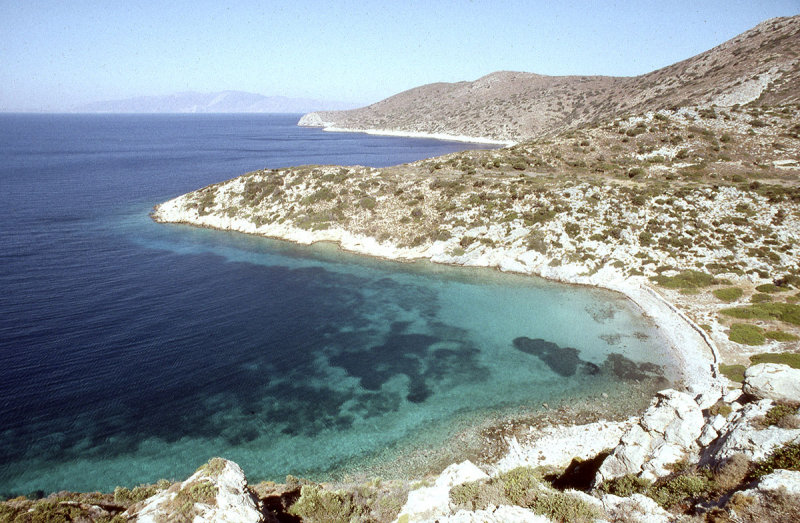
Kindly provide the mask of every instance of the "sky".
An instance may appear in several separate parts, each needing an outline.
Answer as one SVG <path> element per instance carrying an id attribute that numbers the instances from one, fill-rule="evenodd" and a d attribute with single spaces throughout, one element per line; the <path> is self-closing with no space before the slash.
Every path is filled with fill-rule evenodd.
<path id="1" fill-rule="evenodd" d="M 645 73 L 703 52 L 772 17 L 800 15 L 800 0 L 563 1 L 559 2 L 499 0 L 489 1 L 403 0 L 240 1 L 58 0 L 0 0 L 0 111 L 62 111 L 87 102 L 190 91 L 207 92 L 238 90 L 263 94 L 368 104 L 428 82 L 473 80 L 497 70 L 515 70 L 550 75 L 593 74 L 631 76 Z"/>

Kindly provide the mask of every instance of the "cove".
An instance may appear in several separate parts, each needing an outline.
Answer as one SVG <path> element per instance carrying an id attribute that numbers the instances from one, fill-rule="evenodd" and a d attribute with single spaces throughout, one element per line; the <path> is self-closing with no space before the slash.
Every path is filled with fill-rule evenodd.
<path id="1" fill-rule="evenodd" d="M 282 480 L 288 473 L 317 480 L 379 469 L 384 477 L 422 473 L 436 466 L 465 427 L 562 404 L 580 404 L 607 393 L 606 403 L 636 410 L 647 403 L 651 391 L 680 378 L 660 332 L 619 294 L 483 269 L 456 268 L 426 263 L 396 263 L 347 254 L 330 245 L 299 246 L 240 234 L 153 223 L 147 215 L 152 205 L 175 194 L 264 165 L 265 148 L 294 142 L 269 141 L 264 122 L 274 125 L 273 135 L 296 132 L 310 144 L 319 139 L 331 151 L 339 151 L 343 140 L 396 147 L 397 141 L 294 129 L 289 119 L 235 118 L 17 118 L 8 125 L 35 137 L 4 145 L 2 208 L 12 210 L 0 237 L 0 282 L 4 291 L 0 300 L 0 495 L 62 490 L 91 491 L 185 477 L 212 456 L 224 456 L 242 465 L 250 480 Z"/>

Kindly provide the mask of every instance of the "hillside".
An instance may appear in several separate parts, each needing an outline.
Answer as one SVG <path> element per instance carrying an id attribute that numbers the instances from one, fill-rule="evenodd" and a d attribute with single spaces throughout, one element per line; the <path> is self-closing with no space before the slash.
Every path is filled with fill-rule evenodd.
<path id="1" fill-rule="evenodd" d="M 76 107 L 73 112 L 90 113 L 301 113 L 323 109 L 333 110 L 350 108 L 353 104 L 300 98 L 291 98 L 279 96 L 266 96 L 258 94 L 238 91 L 224 91 L 212 93 L 185 92 L 162 96 L 146 96 L 127 99 L 96 102 Z"/>
<path id="2" fill-rule="evenodd" d="M 679 106 L 729 106 L 754 102 L 772 105 L 800 101 L 800 16 L 765 21 L 754 28 L 700 55 L 638 77 L 572 76 L 546 76 L 530 73 L 502 71 L 493 73 L 471 82 L 429 84 L 406 91 L 364 108 L 337 112 L 316 112 L 304 116 L 299 125 L 334 127 L 356 130 L 375 129 L 469 136 L 518 141 L 556 133 L 613 117 Z"/>

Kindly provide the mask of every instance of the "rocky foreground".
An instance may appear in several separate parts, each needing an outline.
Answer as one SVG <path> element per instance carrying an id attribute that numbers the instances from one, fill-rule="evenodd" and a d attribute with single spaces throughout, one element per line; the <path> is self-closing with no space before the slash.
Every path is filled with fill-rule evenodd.
<path id="1" fill-rule="evenodd" d="M 747 370 L 743 388 L 696 397 L 672 389 L 659 392 L 643 415 L 621 423 L 598 422 L 587 425 L 550 427 L 530 436 L 530 442 L 510 441 L 511 452 L 497 463 L 478 466 L 468 461 L 448 466 L 440 475 L 415 482 L 370 480 L 358 483 L 318 484 L 291 477 L 283 484 L 266 482 L 250 486 L 238 464 L 216 457 L 183 482 L 116 489 L 113 495 L 58 493 L 37 502 L 22 497 L 0 504 L 0 518 L 5 521 L 215 521 L 262 522 L 299 521 L 324 522 L 342 521 L 457 522 L 639 521 L 644 522 L 699 521 L 797 521 L 800 516 L 800 370 L 777 364 L 759 364 Z"/>

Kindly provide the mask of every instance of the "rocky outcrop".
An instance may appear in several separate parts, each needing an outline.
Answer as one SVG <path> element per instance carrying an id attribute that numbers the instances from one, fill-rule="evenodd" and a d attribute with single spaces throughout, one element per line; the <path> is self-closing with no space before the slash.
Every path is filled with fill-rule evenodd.
<path id="1" fill-rule="evenodd" d="M 740 411 L 731 414 L 729 419 L 719 428 L 719 435 L 711 445 L 705 449 L 701 460 L 701 464 L 710 464 L 719 463 L 731 458 L 735 454 L 743 454 L 751 460 L 760 460 L 766 457 L 778 447 L 786 443 L 800 440 L 800 429 L 787 429 L 774 426 L 763 427 L 763 418 L 775 404 L 770 400 L 762 400 L 755 403 L 746 404 Z"/>
<path id="2" fill-rule="evenodd" d="M 745 372 L 745 379 L 743 387 L 744 392 L 758 399 L 768 399 L 779 401 L 795 402 L 800 403 L 800 369 L 795 369 L 785 365 L 770 363 L 764 363 L 751 366 Z"/>
<path id="3" fill-rule="evenodd" d="M 668 465 L 678 462 L 697 450 L 697 440 L 700 436 L 705 423 L 700 407 L 689 395 L 673 390 L 666 390 L 658 393 L 649 407 L 642 416 L 638 424 L 633 425 L 622 437 L 619 444 L 601 466 L 595 480 L 597 484 L 611 479 L 629 474 L 634 474 L 650 480 L 669 474 Z"/>
<path id="4" fill-rule="evenodd" d="M 648 523 L 667 523 L 676 520 L 675 516 L 668 512 L 660 506 L 652 499 L 640 494 L 634 494 L 629 497 L 621 497 L 609 494 L 607 494 L 601 498 L 603 508 L 611 521 L 622 521 Z"/>
<path id="5" fill-rule="evenodd" d="M 517 506 L 502 505 L 498 507 L 490 507 L 484 510 L 470 511 L 462 510 L 453 515 L 426 520 L 425 523 L 432 523 L 436 522 L 441 523 L 549 523 L 551 520 L 545 516 L 535 514 L 530 510 Z"/>
<path id="6" fill-rule="evenodd" d="M 461 463 L 448 466 L 437 479 L 433 486 L 420 488 L 410 492 L 406 503 L 398 516 L 398 520 L 413 521 L 424 521 L 428 519 L 436 519 L 451 512 L 450 507 L 450 491 L 454 486 L 469 482 L 488 479 L 488 475 L 468 460 Z"/>
<path id="7" fill-rule="evenodd" d="M 253 523 L 264 521 L 259 508 L 257 498 L 249 491 L 244 473 L 236 463 L 220 458 L 214 458 L 204 465 L 188 479 L 128 509 L 124 515 L 132 521 L 143 523 L 190 520 L 195 523 L 208 522 Z"/>

